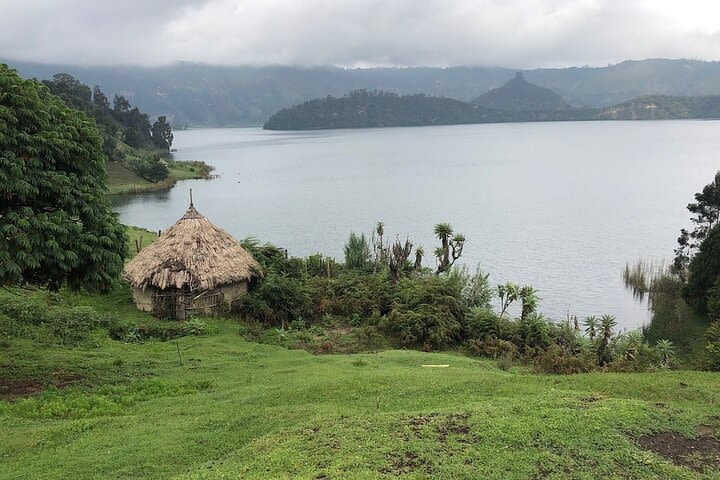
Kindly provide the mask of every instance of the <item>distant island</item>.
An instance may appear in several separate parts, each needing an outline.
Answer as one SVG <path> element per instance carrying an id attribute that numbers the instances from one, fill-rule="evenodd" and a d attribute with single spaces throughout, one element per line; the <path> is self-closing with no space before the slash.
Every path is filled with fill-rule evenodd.
<path id="1" fill-rule="evenodd" d="M 618 104 L 602 108 L 583 108 L 571 107 L 561 96 L 549 89 L 537 86 L 527 81 L 520 72 L 515 77 L 501 87 L 492 90 L 470 102 L 464 102 L 455 99 L 418 94 L 405 95 L 375 90 L 354 90 L 342 97 L 329 96 L 308 101 L 279 111 L 270 117 L 262 128 L 269 130 L 304 130 L 469 124 L 490 123 L 556 121 L 627 120 L 694 119 L 720 118 L 720 96 L 687 97 L 654 95 L 640 97 Z"/>
<path id="2" fill-rule="evenodd" d="M 502 86 L 494 89 L 474 99 L 469 103 L 492 109 L 521 111 L 530 110 L 560 110 L 569 109 L 570 105 L 558 94 L 551 89 L 538 86 L 527 81 L 522 72 L 517 72 L 515 77 Z"/>

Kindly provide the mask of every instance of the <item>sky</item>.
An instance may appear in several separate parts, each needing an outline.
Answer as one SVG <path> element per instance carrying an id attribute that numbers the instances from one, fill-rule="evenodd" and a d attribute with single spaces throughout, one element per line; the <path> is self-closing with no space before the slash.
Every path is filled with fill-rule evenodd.
<path id="1" fill-rule="evenodd" d="M 601 66 L 626 60 L 658 57 L 720 60 L 720 0 L 277 0 L 0 0 L 0 58 L 48 63 L 88 65 L 126 64 L 157 65 L 183 61 L 230 65 L 334 65 L 347 67 L 484 65 L 523 68 L 577 66 Z"/>

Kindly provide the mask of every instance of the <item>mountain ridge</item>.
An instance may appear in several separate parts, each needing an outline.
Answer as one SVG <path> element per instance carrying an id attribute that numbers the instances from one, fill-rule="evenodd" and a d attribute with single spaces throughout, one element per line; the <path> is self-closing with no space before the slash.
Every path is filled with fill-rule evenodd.
<path id="1" fill-rule="evenodd" d="M 375 89 L 404 94 L 423 92 L 428 95 L 453 98 L 469 101 L 501 85 L 518 70 L 499 67 L 476 67 L 468 66 L 441 68 L 431 67 L 348 69 L 336 67 L 240 66 L 215 66 L 185 62 L 155 67 L 120 66 L 92 67 L 41 64 L 8 60 L 3 60 L 25 77 L 47 79 L 57 72 L 69 73 L 88 85 L 98 85 L 109 94 L 120 93 L 152 116 L 167 115 L 175 127 L 202 126 L 260 125 L 278 110 L 310 99 L 332 95 L 338 96 L 355 89 Z M 560 69 L 546 68 L 522 71 L 529 82 L 553 90 L 573 106 L 604 107 L 617 104 L 642 95 L 669 95 L 680 96 L 720 94 L 720 62 L 679 59 L 627 60 L 607 67 L 569 67 Z"/>

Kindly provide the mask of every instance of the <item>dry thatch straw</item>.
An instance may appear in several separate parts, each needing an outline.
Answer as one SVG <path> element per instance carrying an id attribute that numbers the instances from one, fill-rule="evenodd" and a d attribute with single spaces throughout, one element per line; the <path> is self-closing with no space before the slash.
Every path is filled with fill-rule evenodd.
<path id="1" fill-rule="evenodd" d="M 263 276 L 261 265 L 229 234 L 215 225 L 197 211 L 191 204 L 184 216 L 153 243 L 141 250 L 137 256 L 127 264 L 123 273 L 123 278 L 134 287 L 143 288 L 150 286 L 162 289 L 170 288 L 187 289 L 191 291 L 204 291 L 211 290 L 222 285 L 248 282 L 253 278 Z"/>

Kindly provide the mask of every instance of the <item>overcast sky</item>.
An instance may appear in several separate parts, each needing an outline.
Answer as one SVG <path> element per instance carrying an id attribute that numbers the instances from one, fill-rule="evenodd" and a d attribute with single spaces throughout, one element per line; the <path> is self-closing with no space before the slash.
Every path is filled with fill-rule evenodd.
<path id="1" fill-rule="evenodd" d="M 488 65 L 516 67 L 603 65 L 624 60 L 654 57 L 720 59 L 720 0 L 244 0 L 0 0 L 0 58 L 71 64 L 163 64 L 179 60 L 221 64 L 278 64 L 359 66 L 466 65 Z"/>

